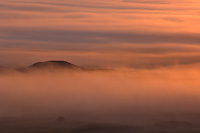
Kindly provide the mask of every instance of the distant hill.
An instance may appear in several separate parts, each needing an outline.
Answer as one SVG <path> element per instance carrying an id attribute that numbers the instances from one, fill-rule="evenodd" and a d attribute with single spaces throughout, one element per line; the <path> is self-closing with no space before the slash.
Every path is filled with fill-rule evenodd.
<path id="1" fill-rule="evenodd" d="M 81 68 L 77 66 L 68 62 L 64 61 L 48 61 L 44 62 L 38 62 L 28 67 L 31 68 L 40 68 L 38 69 L 43 68 L 49 67 L 62 68 L 70 68 L 75 69 L 73 68 L 77 69 L 75 68 Z"/>
<path id="2" fill-rule="evenodd" d="M 20 71 L 24 71 L 39 70 L 46 70 L 44 69 L 48 70 L 50 69 L 50 70 L 54 69 L 55 70 L 65 69 L 78 70 L 82 70 L 84 69 L 80 67 L 66 61 L 53 61 L 55 60 L 51 61 L 39 62 L 32 64 L 33 65 L 26 67 L 17 69 Z"/>
<path id="3" fill-rule="evenodd" d="M 89 71 L 87 72 L 92 71 L 108 71 L 113 69 L 107 69 L 91 68 L 86 68 L 80 67 L 71 63 L 70 63 L 66 61 L 60 61 L 52 60 L 50 61 L 38 62 L 26 67 L 19 68 L 15 69 L 8 68 L 0 66 L 0 73 L 17 72 L 30 72 L 41 71 L 45 71 L 43 72 L 48 71 L 52 72 L 63 70 L 74 70 Z"/>

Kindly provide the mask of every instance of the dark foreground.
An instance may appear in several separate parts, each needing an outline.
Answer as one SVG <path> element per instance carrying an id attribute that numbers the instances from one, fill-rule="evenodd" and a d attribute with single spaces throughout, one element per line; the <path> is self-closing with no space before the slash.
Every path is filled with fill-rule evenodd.
<path id="1" fill-rule="evenodd" d="M 152 122 L 151 124 L 137 125 L 132 124 L 134 125 L 129 124 L 129 125 L 105 123 L 87 122 L 73 121 L 75 122 L 64 121 L 52 120 L 48 119 L 44 120 L 35 120 L 31 119 L 27 120 L 23 119 L 1 119 L 0 124 L 0 133 L 200 133 L 200 126 L 197 124 L 184 121 L 172 121 Z"/>

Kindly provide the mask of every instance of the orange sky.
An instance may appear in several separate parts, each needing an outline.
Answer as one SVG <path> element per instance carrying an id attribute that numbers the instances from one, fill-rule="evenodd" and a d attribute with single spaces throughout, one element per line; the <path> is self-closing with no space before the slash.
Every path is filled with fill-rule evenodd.
<path id="1" fill-rule="evenodd" d="M 81 0 L 71 1 L 61 0 L 57 1 L 51 0 L 1 0 L 0 5 L 0 51 L 7 51 L 11 50 L 9 56 L 16 55 L 20 50 L 27 51 L 40 50 L 40 55 L 33 55 L 35 60 L 30 60 L 27 64 L 40 58 L 44 60 L 53 59 L 63 59 L 70 60 L 81 65 L 87 65 L 81 62 L 83 53 L 85 57 L 84 60 L 92 60 L 87 55 L 91 53 L 95 54 L 97 58 L 107 65 L 112 65 L 107 62 L 115 62 L 116 58 L 120 58 L 116 64 L 120 63 L 123 65 L 135 66 L 123 58 L 117 57 L 115 52 L 121 52 L 125 58 L 127 54 L 131 56 L 125 59 L 134 59 L 138 57 L 133 55 L 142 54 L 149 57 L 149 53 L 159 57 L 165 56 L 171 54 L 170 57 L 174 55 L 182 55 L 184 59 L 186 55 L 193 53 L 196 58 L 199 57 L 200 29 L 199 24 L 200 20 L 199 16 L 200 12 L 199 8 L 200 4 L 199 0 L 167 0 L 163 1 L 159 0 L 103 0 L 99 1 L 95 0 Z M 2 52 L 1 53 L 0 61 L 3 62 L 2 65 L 7 65 L 14 61 L 14 65 L 20 65 L 16 61 L 17 56 L 10 58 L 6 53 L 3 57 Z M 181 63 L 183 62 L 178 56 L 171 62 L 177 62 Z M 68 55 L 72 52 L 77 53 L 76 59 Z M 49 52 L 50 56 L 42 56 L 47 52 Z M 99 57 L 99 52 L 107 53 Z M 88 65 L 100 65 L 94 62 Z M 23 52 L 19 52 L 22 54 L 18 54 L 18 58 L 23 55 Z M 8 61 L 4 61 L 5 57 L 11 59 Z M 197 60 L 188 63 L 195 63 L 200 61 L 196 59 Z M 66 56 L 62 56 L 64 52 Z M 111 59 L 106 61 L 107 58 Z M 59 58 L 58 55 L 60 50 Z"/>
<path id="2" fill-rule="evenodd" d="M 87 0 L 0 0 L 0 66 L 15 68 L 25 67 L 39 61 L 54 60 L 65 60 L 77 65 L 92 68 L 116 68 L 106 71 L 79 71 L 55 73 L 47 69 L 47 73 L 40 71 L 32 73 L 21 73 L 13 70 L 7 69 L 8 74 L 4 74 L 0 75 L 0 116 L 21 115 L 37 112 L 47 114 L 59 114 L 76 111 L 92 113 L 96 114 L 108 112 L 114 116 L 112 120 L 125 115 L 126 120 L 136 120 L 132 114 L 148 113 L 152 111 L 156 115 L 160 113 L 195 113 L 200 111 L 199 105 L 200 101 L 200 86 L 199 82 L 200 76 L 200 0 Z M 117 111 L 117 117 L 112 114 Z"/>

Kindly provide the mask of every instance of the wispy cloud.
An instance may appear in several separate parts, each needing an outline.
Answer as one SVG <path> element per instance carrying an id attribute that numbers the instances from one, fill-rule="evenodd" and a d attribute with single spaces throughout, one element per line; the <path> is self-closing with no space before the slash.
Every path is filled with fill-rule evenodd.
<path id="1" fill-rule="evenodd" d="M 0 4 L 0 47 L 3 48 L 16 49 L 14 48 L 22 49 L 55 50 L 90 51 L 88 52 L 107 51 L 115 51 L 139 53 L 145 53 L 162 54 L 170 51 L 179 53 L 182 52 L 197 52 L 196 48 L 187 50 L 186 45 L 198 46 L 200 42 L 200 28 L 199 23 L 200 19 L 199 14 L 199 7 L 200 3 L 194 0 L 191 1 L 187 0 L 168 0 L 164 1 L 158 0 L 152 0 L 148 1 L 144 0 L 101 0 L 103 1 L 85 0 L 67 1 L 63 0 L 59 1 L 47 0 L 38 1 L 40 0 L 2 0 Z"/>

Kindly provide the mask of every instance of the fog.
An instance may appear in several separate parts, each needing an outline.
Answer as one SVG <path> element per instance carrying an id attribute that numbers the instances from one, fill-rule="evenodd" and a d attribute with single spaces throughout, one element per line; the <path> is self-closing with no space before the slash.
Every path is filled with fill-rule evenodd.
<path id="1" fill-rule="evenodd" d="M 111 70 L 74 71 L 72 70 L 57 70 L 53 71 L 48 69 L 44 71 L 38 70 L 29 73 L 15 72 L 11 72 L 7 74 L 0 74 L 0 117 L 25 117 L 29 116 L 50 117 L 64 116 L 70 119 L 94 121 L 115 122 L 121 123 L 149 121 L 156 119 L 187 120 L 196 120 L 200 109 L 199 105 L 200 101 L 200 87 L 199 80 L 200 71 L 198 65 L 189 65 L 148 70 L 143 69 L 139 70 L 138 69 L 122 68 Z"/>
<path id="2" fill-rule="evenodd" d="M 200 20 L 199 13 L 200 1 L 194 0 L 94 0 L 78 0 L 74 1 L 66 0 L 1 0 L 0 5 L 0 133 L 40 133 L 59 133 L 63 132 L 72 133 L 133 133 L 145 133 L 149 132 L 154 133 L 187 133 L 200 132 L 200 90 L 200 86 L 199 82 L 200 76 Z M 65 60 L 77 65 L 71 65 L 68 63 L 52 63 L 50 68 L 48 64 L 30 65 L 39 61 L 43 62 L 48 60 L 52 61 L 59 60 Z M 101 123 L 94 126 L 84 126 L 85 122 L 92 123 Z M 119 124 L 126 125 L 131 124 L 131 128 L 126 130 Z M 67 121 L 58 122 L 56 118 L 63 118 Z M 80 123 L 68 126 L 75 121 L 79 121 Z M 33 118 L 36 118 L 39 122 L 34 123 Z M 108 125 L 111 124 L 118 125 L 115 127 Z M 21 119 L 28 119 L 26 122 Z M 47 119 L 46 123 L 41 123 Z M 140 128 L 138 132 L 138 124 Z M 60 68 L 53 68 L 57 66 Z"/>

